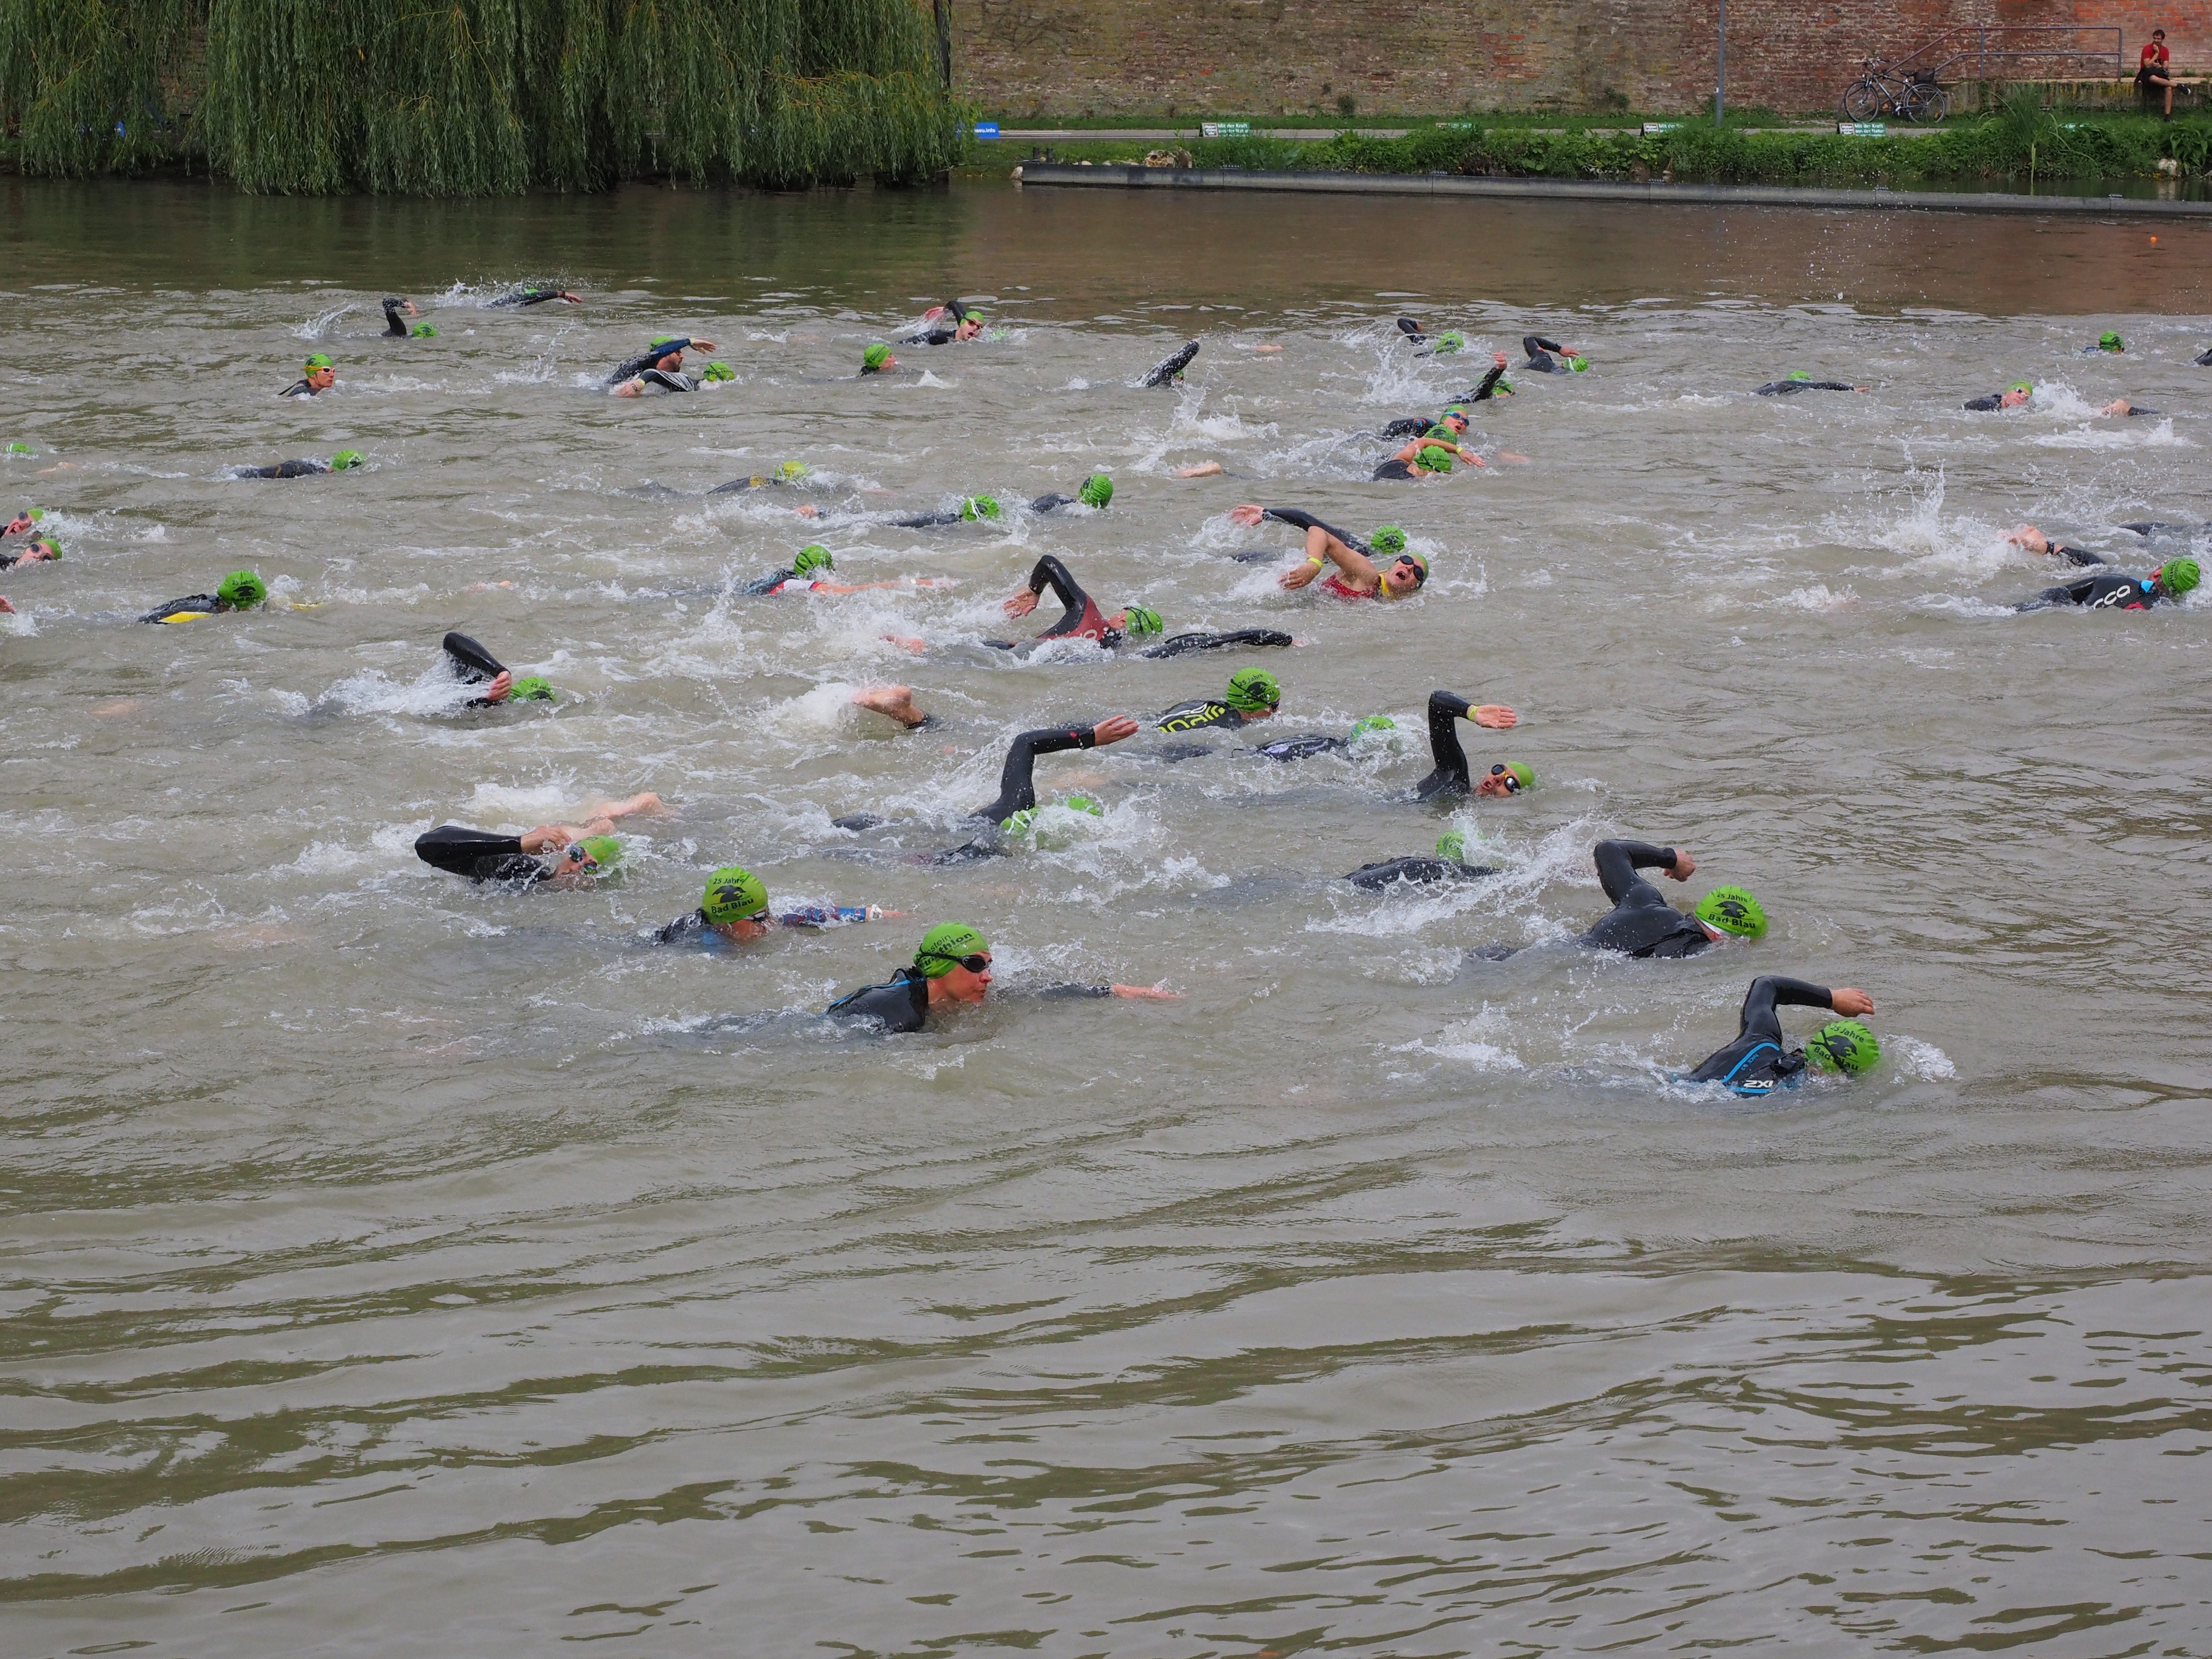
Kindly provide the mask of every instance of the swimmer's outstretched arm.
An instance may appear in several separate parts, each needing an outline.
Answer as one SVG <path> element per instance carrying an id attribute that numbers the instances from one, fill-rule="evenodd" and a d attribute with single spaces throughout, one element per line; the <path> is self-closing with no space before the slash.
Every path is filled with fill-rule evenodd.
<path id="1" fill-rule="evenodd" d="M 1025 617 L 1036 609 L 1044 588 L 1048 585 L 1064 606 L 1066 614 L 1048 634 L 1070 629 L 1082 619 L 1088 597 L 1060 560 L 1053 555 L 1042 556 L 1030 573 L 1026 586 L 1004 603 L 1004 611 L 1011 618 Z"/>
<path id="2" fill-rule="evenodd" d="M 1417 797 L 1424 801 L 1447 792 L 1468 793 L 1472 787 L 1468 764 L 1456 731 L 1456 721 L 1462 717 L 1491 729 L 1508 729 L 1517 724 L 1517 713 L 1504 705 L 1472 705 L 1468 699 L 1443 690 L 1432 690 L 1427 702 L 1427 719 L 1434 769 L 1417 787 Z"/>
<path id="3" fill-rule="evenodd" d="M 2029 553 L 2062 557 L 2078 566 L 2104 565 L 2112 562 L 2101 555 L 2049 540 L 2036 526 L 2023 525 L 2007 535 L 2006 540 Z"/>
<path id="4" fill-rule="evenodd" d="M 1134 734 L 1139 728 L 1134 718 L 1120 714 L 1088 727 L 1038 729 L 1020 733 L 1012 740 L 1002 772 L 1002 786 L 999 799 L 969 814 L 1002 823 L 1016 813 L 1036 806 L 1033 772 L 1036 756 L 1078 748 L 1089 749 L 1121 740 Z"/>
<path id="5" fill-rule="evenodd" d="M 914 703 L 911 689 L 904 685 L 892 684 L 864 688 L 854 693 L 849 700 L 852 704 L 884 715 L 909 728 L 920 727 L 930 718 Z"/>
<path id="6" fill-rule="evenodd" d="M 1321 574 L 1325 563 L 1333 561 L 1352 586 L 1370 588 L 1380 586 L 1380 570 L 1366 555 L 1350 547 L 1342 537 L 1317 525 L 1307 532 L 1306 561 L 1279 577 L 1279 586 L 1289 590 L 1302 589 Z"/>

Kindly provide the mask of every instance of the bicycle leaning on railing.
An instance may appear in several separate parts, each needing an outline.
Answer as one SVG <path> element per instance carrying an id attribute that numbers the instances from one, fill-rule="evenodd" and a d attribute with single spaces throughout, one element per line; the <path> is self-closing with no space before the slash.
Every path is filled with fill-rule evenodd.
<path id="1" fill-rule="evenodd" d="M 1915 123 L 1940 123 L 1948 112 L 1948 95 L 1931 73 L 1916 70 L 1899 76 L 1881 59 L 1865 59 L 1865 76 L 1844 91 L 1838 108 L 1843 119 L 1856 123 L 1868 122 L 1894 115 Z"/>

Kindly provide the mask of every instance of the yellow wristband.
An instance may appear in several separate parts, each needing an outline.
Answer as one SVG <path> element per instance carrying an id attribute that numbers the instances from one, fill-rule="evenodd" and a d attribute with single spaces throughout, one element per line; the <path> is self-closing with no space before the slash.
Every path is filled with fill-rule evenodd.
<path id="1" fill-rule="evenodd" d="M 1317 568 L 1326 562 L 1322 556 L 1310 556 L 1308 562 Z"/>

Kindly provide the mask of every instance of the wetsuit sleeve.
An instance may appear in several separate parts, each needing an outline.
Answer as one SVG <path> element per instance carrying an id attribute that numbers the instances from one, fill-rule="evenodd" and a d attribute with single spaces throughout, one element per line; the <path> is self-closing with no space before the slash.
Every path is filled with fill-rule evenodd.
<path id="1" fill-rule="evenodd" d="M 1281 509 L 1270 507 L 1263 509 L 1262 518 L 1273 520 L 1303 530 L 1320 528 L 1350 547 L 1364 553 L 1371 551 L 1363 541 L 1299 509 Z"/>
<path id="2" fill-rule="evenodd" d="M 1816 389 L 1846 392 L 1856 391 L 1856 387 L 1850 383 L 1830 381 L 1798 382 L 1808 389 Z"/>
<path id="3" fill-rule="evenodd" d="M 1040 515 L 1074 503 L 1077 498 L 1062 494 L 1052 493 L 1036 498 L 1029 503 L 1029 511 Z"/>
<path id="4" fill-rule="evenodd" d="M 1478 402 L 1493 399 L 1497 385 L 1505 372 L 1505 364 L 1495 364 L 1477 389 L 1473 392 L 1468 401 Z"/>
<path id="5" fill-rule="evenodd" d="M 1095 729 L 1088 726 L 1069 729 L 1040 729 L 1022 732 L 1012 740 L 1002 772 L 1000 795 L 996 800 L 970 814 L 1002 823 L 1017 812 L 1036 806 L 1033 771 L 1036 756 L 1077 748 L 1095 747 Z"/>
<path id="6" fill-rule="evenodd" d="M 1431 691 L 1427 706 L 1428 726 L 1434 769 L 1419 787 L 1419 797 L 1425 800 L 1452 788 L 1464 793 L 1471 788 L 1468 762 L 1456 730 L 1457 720 L 1468 714 L 1472 706 L 1466 699 L 1446 690 Z"/>
<path id="7" fill-rule="evenodd" d="M 902 515 L 890 519 L 886 522 L 893 527 L 911 528 L 935 527 L 961 522 L 960 514 L 953 511 L 941 511 L 927 514 Z"/>
<path id="8" fill-rule="evenodd" d="M 2002 406 L 2002 394 L 1990 394 L 1966 400 L 1963 405 L 1964 410 L 1984 412 L 1996 410 Z"/>
<path id="9" fill-rule="evenodd" d="M 2111 561 L 2096 553 L 2057 543 L 2051 543 L 2048 549 L 2051 555 L 2062 558 L 2075 565 L 2087 567 L 2109 564 Z"/>
<path id="10" fill-rule="evenodd" d="M 1426 418 L 1416 416 L 1394 420 L 1382 428 L 1381 435 L 1386 438 L 1406 438 L 1416 436 L 1426 430 L 1430 423 Z"/>
<path id="11" fill-rule="evenodd" d="M 1607 899 L 1617 906 L 1640 879 L 1635 872 L 1646 867 L 1669 868 L 1676 862 L 1676 851 L 1634 842 L 1609 840 L 1598 842 L 1593 851 L 1601 881 Z"/>
<path id="12" fill-rule="evenodd" d="M 1046 988 L 1034 994 L 1042 999 L 1066 1000 L 1109 997 L 1114 994 L 1111 985 L 1089 985 L 1075 983 L 1062 983 Z"/>
<path id="13" fill-rule="evenodd" d="M 1740 1036 L 1762 1038 L 1780 1046 L 1782 1034 L 1776 1006 L 1782 1005 L 1833 1008 L 1830 988 L 1781 975 L 1763 975 L 1753 981 L 1741 1008 Z"/>
<path id="14" fill-rule="evenodd" d="M 1032 593 L 1041 593 L 1048 585 L 1065 608 L 1065 614 L 1056 623 L 1043 631 L 1040 637 L 1052 637 L 1071 631 L 1083 623 L 1088 602 L 1087 596 L 1057 556 L 1048 554 L 1039 559 L 1028 577 L 1027 588 Z"/>
<path id="15" fill-rule="evenodd" d="M 676 944 L 702 933 L 707 927 L 703 911 L 696 911 L 690 915 L 678 919 L 656 931 L 653 936 L 653 942 L 663 945 Z"/>
<path id="16" fill-rule="evenodd" d="M 770 573 L 749 583 L 740 591 L 745 595 L 757 596 L 772 593 L 785 582 L 794 578 L 795 573 L 787 569 Z"/>
<path id="17" fill-rule="evenodd" d="M 1557 342 L 1538 334 L 1523 337 L 1524 350 L 1529 357 L 1535 358 L 1542 352 L 1565 353 L 1565 348 Z"/>
<path id="18" fill-rule="evenodd" d="M 510 879 L 515 877 L 543 873 L 543 864 L 523 850 L 520 839 L 449 824 L 436 827 L 419 837 L 414 846 L 418 858 L 435 867 L 473 880 Z"/>
<path id="19" fill-rule="evenodd" d="M 199 593 L 187 596 L 156 608 L 140 618 L 143 623 L 159 623 L 169 617 L 181 613 L 214 612 L 223 608 L 219 596 L 209 593 Z"/>
<path id="20" fill-rule="evenodd" d="M 2157 410 L 2131 405 L 2127 412 L 2129 417 L 2140 416 L 2161 416 L 2163 412 Z"/>
<path id="21" fill-rule="evenodd" d="M 1188 652 L 1233 647 L 1287 647 L 1295 643 L 1291 636 L 1279 630 L 1251 628 L 1224 634 L 1189 633 L 1178 635 L 1139 653 L 1146 659 L 1174 657 Z"/>
<path id="22" fill-rule="evenodd" d="M 875 1019 L 888 1032 L 909 1032 L 923 1029 L 927 1013 L 927 981 L 907 971 L 886 984 L 865 987 L 831 1005 L 825 1012 L 835 1018 Z"/>

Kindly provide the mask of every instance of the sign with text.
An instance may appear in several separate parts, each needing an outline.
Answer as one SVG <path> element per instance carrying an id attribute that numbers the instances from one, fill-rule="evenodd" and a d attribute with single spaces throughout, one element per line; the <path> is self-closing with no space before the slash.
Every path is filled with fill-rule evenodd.
<path id="1" fill-rule="evenodd" d="M 1878 137 L 1886 137 L 1886 124 L 1882 122 L 1839 122 L 1837 128 L 1840 136 Z"/>
<path id="2" fill-rule="evenodd" d="M 977 139 L 996 139 L 1000 137 L 999 123 L 980 121 L 975 124 L 974 135 Z"/>
<path id="3" fill-rule="evenodd" d="M 1250 123 L 1243 121 L 1231 122 L 1201 122 L 1201 135 L 1207 138 L 1250 137 Z"/>

